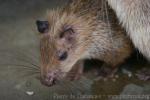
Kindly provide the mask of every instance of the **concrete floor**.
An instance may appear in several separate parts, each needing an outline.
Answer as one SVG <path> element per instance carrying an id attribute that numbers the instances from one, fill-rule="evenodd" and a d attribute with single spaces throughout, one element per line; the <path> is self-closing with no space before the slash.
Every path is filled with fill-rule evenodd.
<path id="1" fill-rule="evenodd" d="M 75 95 L 75 100 L 79 100 L 79 98 L 82 100 L 84 95 L 90 96 L 90 94 L 95 94 L 103 96 L 98 98 L 98 100 L 108 97 L 107 95 L 133 94 L 137 95 L 142 94 L 150 94 L 150 82 L 142 82 L 135 78 L 131 78 L 124 76 L 119 77 L 117 81 L 113 82 L 111 79 L 106 82 L 96 81 L 96 82 L 91 79 L 86 77 L 82 77 L 82 79 L 78 81 L 74 82 L 68 82 L 64 81 L 63 83 L 50 88 L 43 86 L 40 82 L 36 77 L 39 74 L 33 75 L 35 71 L 31 65 L 30 62 L 34 63 L 38 65 L 39 64 L 38 57 L 39 59 L 38 39 L 38 35 L 35 24 L 36 19 L 40 19 L 44 18 L 44 15 L 47 9 L 50 9 L 63 4 L 65 0 L 9 0 L 0 0 L 0 46 L 1 44 L 0 51 L 0 100 L 53 100 L 57 99 L 62 100 L 70 100 L 69 98 L 74 98 Z M 35 92 L 32 96 L 29 95 L 25 92 Z M 26 68 L 18 65 L 31 66 Z M 87 100 L 91 97 L 88 97 L 84 100 Z M 144 64 L 144 66 L 150 66 L 145 64 Z M 139 64 L 138 62 L 135 66 Z M 150 99 L 145 99 L 148 100 Z M 72 93 L 72 97 L 71 96 Z"/>

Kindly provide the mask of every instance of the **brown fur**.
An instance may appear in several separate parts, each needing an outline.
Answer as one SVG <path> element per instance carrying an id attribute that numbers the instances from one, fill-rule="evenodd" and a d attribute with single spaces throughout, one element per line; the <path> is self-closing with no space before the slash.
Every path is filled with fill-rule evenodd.
<path id="1" fill-rule="evenodd" d="M 62 9 L 58 9 L 50 10 L 47 15 L 47 18 L 49 22 L 50 26 L 49 31 L 48 33 L 41 36 L 41 47 L 42 71 L 42 75 L 47 74 L 49 70 L 54 70 L 58 69 L 62 71 L 61 72 L 65 73 L 70 71 L 77 61 L 85 59 L 97 59 L 103 61 L 109 65 L 113 67 L 116 67 L 122 63 L 123 63 L 126 58 L 129 57 L 132 51 L 132 45 L 130 40 L 125 34 L 125 32 L 120 26 L 113 11 L 108 7 L 107 3 L 102 0 L 72 0 L 74 1 L 68 4 Z M 59 38 L 60 35 L 64 30 L 66 26 L 69 26 L 73 28 L 75 32 L 74 39 L 75 40 L 71 43 L 66 44 L 65 40 Z M 57 49 L 58 50 L 67 50 L 68 54 L 68 58 L 64 61 L 59 61 L 56 56 Z M 62 74 L 61 77 L 66 75 Z M 66 48 L 70 48 L 69 50 Z"/>
<path id="2" fill-rule="evenodd" d="M 116 13 L 117 16 L 119 20 L 122 24 L 122 25 L 126 30 L 132 41 L 136 48 L 138 48 L 141 53 L 146 57 L 149 59 L 150 59 L 150 0 L 106 0 Z"/>

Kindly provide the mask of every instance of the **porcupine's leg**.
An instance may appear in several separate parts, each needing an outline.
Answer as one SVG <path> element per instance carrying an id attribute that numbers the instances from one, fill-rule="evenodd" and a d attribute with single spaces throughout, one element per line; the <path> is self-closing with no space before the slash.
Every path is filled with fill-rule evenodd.
<path id="1" fill-rule="evenodd" d="M 115 75 L 118 70 L 118 67 L 113 67 L 109 65 L 106 63 L 104 63 L 101 67 L 99 71 L 98 69 L 98 74 L 97 75 L 98 77 L 94 80 L 99 80 L 103 79 L 101 80 L 110 79 L 108 78 L 113 79 L 117 78 L 116 75 Z"/>
<path id="2" fill-rule="evenodd" d="M 84 65 L 84 61 L 78 61 L 73 67 L 70 72 L 69 72 L 67 76 L 71 81 L 78 80 L 80 79 L 83 73 Z"/>
<path id="3" fill-rule="evenodd" d="M 138 78 L 139 79 L 145 81 L 146 81 L 150 80 L 150 68 L 142 68 L 144 69 L 140 69 L 136 74 L 136 75 Z"/>

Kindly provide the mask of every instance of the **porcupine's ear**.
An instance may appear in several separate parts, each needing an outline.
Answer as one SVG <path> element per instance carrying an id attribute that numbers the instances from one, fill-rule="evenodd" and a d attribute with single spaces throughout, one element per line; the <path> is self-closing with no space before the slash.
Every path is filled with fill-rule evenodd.
<path id="1" fill-rule="evenodd" d="M 47 33 L 49 29 L 49 22 L 47 21 L 43 21 L 37 20 L 36 22 L 37 28 L 40 33 Z"/>

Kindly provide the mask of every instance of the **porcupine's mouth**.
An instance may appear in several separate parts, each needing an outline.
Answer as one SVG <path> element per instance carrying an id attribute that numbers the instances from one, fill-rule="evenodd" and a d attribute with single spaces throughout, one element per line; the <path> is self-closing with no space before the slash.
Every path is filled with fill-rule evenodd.
<path id="1" fill-rule="evenodd" d="M 44 85 L 49 87 L 55 85 L 58 80 L 59 82 L 61 78 L 59 77 L 61 77 L 61 73 L 60 70 L 52 70 L 54 71 L 49 71 L 47 74 L 42 77 L 41 78 L 41 83 Z"/>

